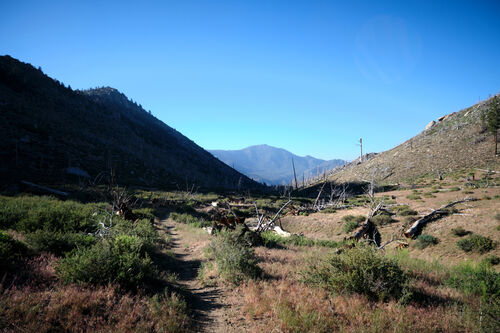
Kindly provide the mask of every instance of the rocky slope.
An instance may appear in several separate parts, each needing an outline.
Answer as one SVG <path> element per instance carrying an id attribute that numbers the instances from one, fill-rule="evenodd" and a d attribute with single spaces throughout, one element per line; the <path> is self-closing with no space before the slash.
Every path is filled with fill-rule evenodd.
<path id="1" fill-rule="evenodd" d="M 361 163 L 358 159 L 331 174 L 329 179 L 337 181 L 355 181 L 376 179 L 376 181 L 389 183 L 393 182 L 410 181 L 420 176 L 444 174 L 477 167 L 497 169 L 500 163 L 499 158 L 494 156 L 494 145 L 493 136 L 487 132 L 481 119 L 481 115 L 488 110 L 490 99 L 460 111 L 449 114 L 429 123 L 421 133 L 390 150 L 377 154 L 369 154 Z"/>

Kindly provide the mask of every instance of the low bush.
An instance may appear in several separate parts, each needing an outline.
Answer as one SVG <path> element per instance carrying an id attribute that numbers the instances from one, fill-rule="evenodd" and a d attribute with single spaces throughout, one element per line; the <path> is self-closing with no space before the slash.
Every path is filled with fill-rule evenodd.
<path id="1" fill-rule="evenodd" d="M 496 243 L 492 240 L 490 238 L 475 234 L 473 234 L 468 237 L 464 239 L 459 240 L 457 243 L 458 247 L 465 252 L 469 252 L 484 253 L 488 252 L 492 250 L 496 247 Z"/>
<path id="2" fill-rule="evenodd" d="M 419 214 L 416 211 L 412 209 L 407 205 L 399 205 L 394 207 L 391 210 L 395 213 L 400 216 L 411 216 Z"/>
<path id="3" fill-rule="evenodd" d="M 419 236 L 418 236 L 416 241 L 415 246 L 420 249 L 423 249 L 429 246 L 435 245 L 439 243 L 439 242 L 438 238 L 428 234 L 423 234 Z"/>
<path id="4" fill-rule="evenodd" d="M 62 259 L 57 269 L 58 273 L 62 280 L 66 282 L 87 283 L 98 285 L 103 285 L 115 282 L 126 288 L 132 289 L 143 283 L 149 278 L 155 275 L 156 270 L 148 254 L 145 252 L 142 240 L 138 236 L 121 235 L 111 238 L 102 240 L 88 248 L 77 249 L 65 258 Z"/>
<path id="5" fill-rule="evenodd" d="M 234 284 L 238 284 L 245 280 L 252 278 L 258 278 L 261 274 L 261 270 L 257 264 L 258 260 L 253 250 L 245 242 L 240 239 L 238 231 L 222 231 L 212 240 L 206 250 L 208 258 L 213 259 L 220 277 Z"/>
<path id="6" fill-rule="evenodd" d="M 63 201 L 50 197 L 27 196 L 13 197 L 8 197 L 0 196 L 0 228 L 6 229 L 11 228 L 18 231 L 31 232 L 38 230 L 44 230 L 70 232 L 93 232 L 96 224 L 94 213 L 105 208 L 105 204 L 83 204 L 72 201 Z"/>
<path id="7" fill-rule="evenodd" d="M 342 292 L 363 294 L 373 300 L 387 300 L 391 298 L 399 299 L 407 292 L 408 277 L 402 270 L 396 261 L 388 258 L 367 245 L 359 244 L 353 248 L 348 249 L 339 254 L 332 254 L 325 259 L 321 259 L 312 263 L 304 274 L 304 281 L 313 285 L 318 285 L 331 292 L 343 293 Z"/>
<path id="8" fill-rule="evenodd" d="M 407 195 L 406 198 L 412 200 L 420 200 L 421 198 L 421 196 L 417 194 L 409 194 L 411 195 Z"/>
<path id="9" fill-rule="evenodd" d="M 14 239 L 4 231 L 0 231 L 0 272 L 2 273 L 6 271 L 14 265 L 22 256 L 26 255 L 27 251 L 26 246 L 22 243 Z"/>
<path id="10" fill-rule="evenodd" d="M 483 295 L 485 296 L 494 295 L 498 296 L 500 293 L 500 273 L 497 273 L 490 265 L 480 264 L 474 264 L 467 262 L 453 267 L 448 278 L 445 280 L 445 284 L 469 294 L 474 294 L 479 296 Z"/>
<path id="11" fill-rule="evenodd" d="M 294 245 L 297 246 L 313 246 L 328 247 L 335 248 L 339 246 L 339 242 L 331 240 L 323 240 L 311 239 L 304 236 L 298 235 L 293 235 L 289 237 L 284 237 L 277 234 L 273 232 L 262 232 L 261 235 L 263 241 L 263 245 L 267 247 L 274 248 L 280 246 Z"/>
<path id="12" fill-rule="evenodd" d="M 134 209 L 132 210 L 135 215 L 140 219 L 145 219 L 154 220 L 155 218 L 155 216 L 152 208 L 137 208 L 139 209 Z"/>
<path id="13" fill-rule="evenodd" d="M 358 228 L 359 225 L 360 224 L 354 221 L 350 221 L 348 222 L 344 222 L 343 227 L 343 231 L 346 233 L 350 233 Z"/>
<path id="14" fill-rule="evenodd" d="M 456 236 L 461 237 L 471 234 L 473 232 L 464 229 L 463 227 L 456 227 L 458 228 L 453 228 L 451 231 L 452 234 Z"/>
<path id="15" fill-rule="evenodd" d="M 211 226 L 212 224 L 211 222 L 201 218 L 201 219 L 191 214 L 187 213 L 179 213 L 173 212 L 169 215 L 173 220 L 179 223 L 182 223 L 191 225 L 199 228 L 207 226 Z"/>
<path id="16" fill-rule="evenodd" d="M 392 216 L 388 214 L 383 213 L 375 216 L 370 219 L 374 224 L 380 226 L 396 222 L 392 217 Z"/>
<path id="17" fill-rule="evenodd" d="M 26 235 L 26 241 L 33 250 L 37 252 L 49 252 L 55 254 L 56 256 L 60 256 L 67 252 L 69 252 L 78 247 L 88 247 L 94 244 L 96 240 L 95 236 L 79 233 L 65 233 L 58 231 L 37 230 L 38 231 Z"/>
<path id="18" fill-rule="evenodd" d="M 490 255 L 486 257 L 481 261 L 481 262 L 488 265 L 494 266 L 500 264 L 500 257 L 499 257 L 495 255 Z"/>
<path id="19" fill-rule="evenodd" d="M 364 216 L 358 215 L 346 215 L 342 217 L 343 225 L 343 230 L 345 233 L 349 233 L 353 231 L 358 227 L 360 223 L 364 222 L 366 218 Z"/>
<path id="20" fill-rule="evenodd" d="M 346 215 L 342 217 L 342 221 L 345 222 L 352 222 L 361 223 L 365 221 L 366 217 L 365 217 L 361 215 Z"/>
<path id="21" fill-rule="evenodd" d="M 150 253 L 154 248 L 159 240 L 158 234 L 152 223 L 150 219 L 141 219 L 133 222 L 126 220 L 118 220 L 116 221 L 112 231 L 114 235 L 123 235 L 136 236 L 140 238 L 144 249 Z"/>

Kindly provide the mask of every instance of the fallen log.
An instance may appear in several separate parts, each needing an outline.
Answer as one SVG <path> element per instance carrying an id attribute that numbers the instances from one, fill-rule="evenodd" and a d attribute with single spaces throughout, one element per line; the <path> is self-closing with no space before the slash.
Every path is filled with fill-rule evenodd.
<path id="1" fill-rule="evenodd" d="M 472 201 L 475 199 L 469 198 L 456 201 L 443 206 L 422 217 L 416 221 L 414 223 L 411 227 L 404 232 L 405 237 L 409 238 L 413 238 L 418 235 L 421 230 L 426 223 L 436 218 L 445 213 L 444 210 L 457 204 L 463 203 L 465 202 Z"/>
<path id="2" fill-rule="evenodd" d="M 35 184 L 31 182 L 25 181 L 21 181 L 22 184 L 50 193 L 51 193 L 63 196 L 68 196 L 68 193 L 66 192 L 61 191 L 44 186 Z"/>

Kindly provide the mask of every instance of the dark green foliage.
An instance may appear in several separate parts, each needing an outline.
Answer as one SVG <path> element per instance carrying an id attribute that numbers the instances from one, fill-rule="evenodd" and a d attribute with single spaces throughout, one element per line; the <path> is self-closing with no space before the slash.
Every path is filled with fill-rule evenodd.
<path id="1" fill-rule="evenodd" d="M 364 222 L 366 218 L 364 216 L 358 215 L 346 215 L 342 217 L 343 225 L 343 230 L 345 233 L 349 233 L 353 231 L 358 227 L 360 223 Z"/>
<path id="2" fill-rule="evenodd" d="M 60 256 L 67 252 L 69 252 L 76 248 L 83 247 L 87 247 L 93 245 L 97 239 L 93 235 L 89 235 L 80 233 L 63 233 L 59 231 L 38 230 L 35 232 L 26 235 L 26 242 L 37 252 L 50 252 L 58 256 Z"/>
<path id="3" fill-rule="evenodd" d="M 359 224 L 357 222 L 353 221 L 348 221 L 350 222 L 344 222 L 343 227 L 343 231 L 346 233 L 350 233 L 356 229 L 358 228 Z"/>
<path id="4" fill-rule="evenodd" d="M 89 248 L 78 249 L 61 261 L 58 267 L 58 273 L 63 281 L 68 282 L 87 283 L 101 285 L 115 282 L 126 288 L 132 289 L 145 282 L 147 279 L 155 274 L 156 270 L 149 256 L 144 249 L 144 244 L 138 236 L 121 235 L 116 237 L 108 239 L 104 239 Z"/>
<path id="5" fill-rule="evenodd" d="M 500 264 L 500 257 L 499 257 L 495 255 L 490 255 L 486 257 L 482 260 L 482 263 L 494 266 Z"/>
<path id="6" fill-rule="evenodd" d="M 438 238 L 428 234 L 423 234 L 419 236 L 418 235 L 416 242 L 415 241 L 415 246 L 420 249 L 423 249 L 429 246 L 435 245 L 439 243 L 439 242 Z"/>
<path id="7" fill-rule="evenodd" d="M 359 224 L 360 223 L 364 222 L 366 218 L 364 216 L 360 215 L 345 215 L 342 219 L 343 222 L 355 222 Z"/>
<path id="8" fill-rule="evenodd" d="M 159 240 L 159 236 L 152 223 L 150 219 L 144 219 L 138 220 L 134 222 L 126 220 L 117 219 L 114 226 L 112 231 L 114 235 L 123 235 L 134 236 L 139 237 L 141 241 L 145 250 L 151 252 L 158 242 Z"/>
<path id="9" fill-rule="evenodd" d="M 386 257 L 369 246 L 359 244 L 351 249 L 347 249 L 340 254 L 332 254 L 327 258 L 311 264 L 305 274 L 305 282 L 309 283 L 316 286 L 318 285 L 331 292 L 344 293 L 342 292 L 363 294 L 374 300 L 387 300 L 391 298 L 398 299 L 404 295 L 407 289 L 408 278 L 399 266 L 397 262 Z"/>
<path id="10" fill-rule="evenodd" d="M 258 278 L 261 274 L 261 270 L 257 264 L 258 260 L 253 250 L 246 243 L 241 240 L 238 232 L 234 231 L 222 231 L 212 240 L 207 249 L 207 254 L 209 258 L 214 260 L 221 278 L 234 284 L 238 284 L 250 278 Z"/>
<path id="11" fill-rule="evenodd" d="M 470 234 L 473 232 L 465 230 L 463 227 L 456 227 L 458 228 L 453 228 L 451 231 L 453 235 L 460 237 L 462 237 Z"/>
<path id="12" fill-rule="evenodd" d="M 86 204 L 86 205 L 71 201 L 63 201 L 50 197 L 27 196 L 13 197 L 8 197 L 0 196 L 0 228 L 6 229 L 11 228 L 19 231 L 28 232 L 33 232 L 37 230 L 44 230 L 70 232 L 95 232 L 96 224 L 95 218 L 93 214 L 100 210 L 104 209 L 104 205 L 92 204 Z"/>
<path id="13" fill-rule="evenodd" d="M 201 228 L 202 227 L 211 226 L 212 224 L 213 223 L 202 218 L 199 218 L 191 214 L 187 213 L 179 213 L 173 212 L 169 215 L 173 220 L 179 223 L 182 223 L 191 225 L 195 227 Z"/>
<path id="14" fill-rule="evenodd" d="M 379 226 L 389 224 L 397 221 L 393 220 L 390 214 L 382 213 L 375 216 L 374 216 L 370 219 L 374 224 Z"/>
<path id="15" fill-rule="evenodd" d="M 134 209 L 132 210 L 135 215 L 140 219 L 145 219 L 154 220 L 155 218 L 155 216 L 152 208 L 141 208 L 137 209 Z"/>
<path id="16" fill-rule="evenodd" d="M 9 235 L 3 231 L 0 231 L 0 272 L 4 272 L 15 264 L 15 262 L 22 258 L 27 252 L 26 246 L 22 243 L 14 239 Z"/>
<path id="17" fill-rule="evenodd" d="M 468 237 L 464 239 L 458 240 L 457 244 L 459 248 L 466 252 L 471 252 L 484 253 L 488 252 L 492 250 L 496 247 L 496 243 L 492 240 L 490 238 L 475 234 L 473 234 Z"/>
<path id="18" fill-rule="evenodd" d="M 398 215 L 403 216 L 413 216 L 418 214 L 417 211 L 413 210 L 407 205 L 400 205 L 393 207 L 391 210 Z"/>
<path id="19" fill-rule="evenodd" d="M 274 248 L 280 246 L 294 245 L 297 246 L 313 246 L 328 247 L 335 248 L 339 246 L 339 242 L 331 240 L 317 240 L 308 238 L 304 236 L 297 235 L 293 235 L 289 237 L 284 237 L 277 234 L 273 232 L 262 232 L 261 235 L 264 244 L 263 245 L 267 247 Z"/>

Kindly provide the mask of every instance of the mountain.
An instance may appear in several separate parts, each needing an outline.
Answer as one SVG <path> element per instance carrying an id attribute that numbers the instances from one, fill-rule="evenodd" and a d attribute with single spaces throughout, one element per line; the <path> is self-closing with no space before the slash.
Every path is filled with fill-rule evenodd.
<path id="1" fill-rule="evenodd" d="M 446 115 L 430 122 L 421 133 L 390 150 L 377 154 L 368 154 L 360 163 L 359 158 L 332 174 L 329 179 L 340 182 L 351 181 L 369 180 L 373 179 L 380 182 L 392 183 L 397 182 L 413 181 L 422 176 L 431 175 L 435 177 L 441 174 L 465 171 L 475 168 L 490 168 L 497 171 L 500 164 L 500 159 L 494 155 L 494 140 L 492 135 L 487 132 L 481 117 L 488 111 L 491 99 L 488 99 L 463 110 Z"/>
<path id="2" fill-rule="evenodd" d="M 76 91 L 45 75 L 42 71 L 8 56 L 0 56 L 0 154 L 1 158 L 0 177 L 2 184 L 15 184 L 22 180 L 46 184 L 65 184 L 69 182 L 79 182 L 83 179 L 93 179 L 98 175 L 112 170 L 119 184 L 184 189 L 192 186 L 208 189 L 262 188 L 262 186 L 223 163 L 183 135 L 159 120 L 115 89 L 109 87 L 82 91 Z"/>
<path id="3" fill-rule="evenodd" d="M 294 154 L 284 149 L 274 147 L 266 145 L 255 145 L 239 150 L 209 150 L 212 154 L 225 163 L 246 175 L 260 182 L 264 182 L 270 185 L 289 184 L 294 177 L 293 171 L 292 160 L 295 165 L 296 172 L 299 184 L 302 181 L 303 177 L 307 179 L 314 177 L 319 173 L 330 170 L 345 163 L 343 160 L 337 159 L 327 161 L 309 156 L 302 157 Z"/>

